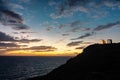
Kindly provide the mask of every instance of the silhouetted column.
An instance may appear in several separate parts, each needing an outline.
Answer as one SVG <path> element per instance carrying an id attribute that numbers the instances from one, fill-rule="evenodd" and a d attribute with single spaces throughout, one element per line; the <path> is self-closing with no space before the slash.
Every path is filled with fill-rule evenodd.
<path id="1" fill-rule="evenodd" d="M 103 42 L 101 43 L 106 44 L 106 41 L 104 40 L 101 41 Z"/>
<path id="2" fill-rule="evenodd" d="M 107 43 L 109 44 L 112 44 L 112 39 L 107 39 Z"/>

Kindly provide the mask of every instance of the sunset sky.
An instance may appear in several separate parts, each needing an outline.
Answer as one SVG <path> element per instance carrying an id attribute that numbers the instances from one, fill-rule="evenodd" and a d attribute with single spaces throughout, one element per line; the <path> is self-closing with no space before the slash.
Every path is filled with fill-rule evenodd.
<path id="1" fill-rule="evenodd" d="M 101 43 L 102 38 L 103 39 L 107 40 L 108 39 L 112 39 L 114 43 L 120 42 L 120 0 L 0 0 L 0 55 L 3 56 L 73 56 L 78 54 L 82 52 L 82 49 L 91 44 L 97 43 Z"/>

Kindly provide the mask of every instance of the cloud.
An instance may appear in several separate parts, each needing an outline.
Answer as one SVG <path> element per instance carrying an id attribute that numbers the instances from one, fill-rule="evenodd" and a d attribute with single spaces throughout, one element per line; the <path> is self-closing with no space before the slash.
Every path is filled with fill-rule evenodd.
<path id="1" fill-rule="evenodd" d="M 19 32 L 13 32 L 13 34 L 19 34 Z"/>
<path id="2" fill-rule="evenodd" d="M 52 51 L 56 51 L 58 49 L 54 47 L 51 46 L 33 46 L 33 47 L 29 47 L 29 48 L 20 48 L 20 47 L 15 47 L 15 45 L 14 44 L 9 44 L 8 46 L 7 44 L 2 44 L 2 45 L 6 45 L 2 47 L 0 46 L 0 52 L 2 52 L 3 55 L 5 53 L 10 51 L 21 51 L 21 50 L 25 50 L 25 51 L 32 51 L 32 52 L 52 52 Z M 23 45 L 20 45 L 20 46 L 23 46 Z M 6 47 L 9 47 L 9 48 L 6 48 Z M 7 46 L 5 47 L 5 46 Z M 11 47 L 11 48 L 10 48 Z M 0 53 L 1 54 L 1 53 Z"/>
<path id="3" fill-rule="evenodd" d="M 73 12 L 77 11 L 86 12 L 84 13 L 88 12 L 88 8 L 82 4 L 87 2 L 87 0 L 66 0 L 62 2 L 57 6 L 57 8 L 58 12 L 57 10 L 58 14 L 57 15 L 53 13 L 51 15 L 52 18 L 59 18 L 72 15 L 73 13 Z"/>
<path id="4" fill-rule="evenodd" d="M 63 30 L 65 32 L 62 32 L 62 36 L 67 36 L 71 34 L 69 33 L 82 32 L 86 32 L 91 31 L 91 28 L 86 27 L 82 26 L 88 22 L 89 21 L 87 21 L 75 20 L 77 21 L 73 21 L 68 23 L 63 24 L 59 24 L 58 28 Z"/>
<path id="5" fill-rule="evenodd" d="M 70 27 L 74 27 L 79 26 L 84 22 L 78 20 L 76 21 L 74 21 L 70 23 Z"/>
<path id="6" fill-rule="evenodd" d="M 24 49 L 20 47 L 27 47 L 27 45 L 19 45 L 15 43 L 12 43 L 0 42 L 0 52 L 2 52 L 2 55 L 3 54 L 9 51 L 10 51 L 22 50 Z M 0 54 L 1 54 L 1 53 L 0 53 Z"/>
<path id="7" fill-rule="evenodd" d="M 16 40 L 12 37 L 2 32 L 0 32 L 0 41 L 14 41 Z"/>
<path id="8" fill-rule="evenodd" d="M 22 31 L 20 32 L 13 32 L 13 34 L 26 34 L 35 33 L 37 32 L 26 31 Z"/>
<path id="9" fill-rule="evenodd" d="M 20 46 L 14 43 L 0 43 L 0 47 L 20 47 Z"/>
<path id="10" fill-rule="evenodd" d="M 112 8 L 116 6 L 119 6 L 119 2 L 120 4 L 119 0 L 112 1 L 110 0 L 105 0 L 102 2 L 106 5 L 105 6 L 109 7 L 113 7 Z M 118 2 L 117 3 L 117 1 L 118 1 Z"/>
<path id="11" fill-rule="evenodd" d="M 58 18 L 65 17 L 71 15 L 75 12 L 79 12 L 87 14 L 89 14 L 93 15 L 92 13 L 93 11 L 95 16 L 96 15 L 100 15 L 98 14 L 102 15 L 99 13 L 104 13 L 104 9 L 103 6 L 107 7 L 105 8 L 111 8 L 109 9 L 114 8 L 119 8 L 120 2 L 119 0 L 65 0 L 58 4 L 57 6 L 57 14 L 53 13 L 51 15 L 52 18 Z M 98 12 L 95 13 L 96 10 Z"/>
<path id="12" fill-rule="evenodd" d="M 14 9 L 23 9 L 25 8 L 21 5 L 14 3 L 10 3 L 7 5 Z"/>
<path id="13" fill-rule="evenodd" d="M 76 28 L 72 28 L 70 31 L 70 32 L 74 32 L 83 31 L 89 31 L 90 29 L 91 28 L 81 27 L 74 27 Z"/>
<path id="14" fill-rule="evenodd" d="M 47 31 L 51 31 L 53 29 L 53 25 L 52 27 L 51 25 L 46 28 Z"/>
<path id="15" fill-rule="evenodd" d="M 48 2 L 48 5 L 51 6 L 57 5 L 57 3 L 53 0 L 52 0 Z"/>
<path id="16" fill-rule="evenodd" d="M 39 42 L 43 40 L 41 39 L 22 39 L 18 40 L 14 40 L 14 42 L 26 43 L 35 42 Z"/>
<path id="17" fill-rule="evenodd" d="M 14 24 L 13 27 L 13 29 L 18 30 L 29 30 L 31 28 L 27 26 L 28 25 L 22 24 Z"/>
<path id="18" fill-rule="evenodd" d="M 93 17 L 91 18 L 98 19 L 108 16 L 110 14 L 106 11 L 102 12 L 102 10 L 99 14 L 99 12 L 96 14 L 90 15 Z"/>
<path id="19" fill-rule="evenodd" d="M 64 24 L 60 24 L 58 27 L 59 29 L 66 28 L 67 30 L 67 32 L 72 32 L 85 31 L 89 31 L 90 29 L 91 28 L 83 27 L 81 26 L 86 23 L 88 22 L 79 21 L 81 20 L 77 20 L 69 23 Z"/>
<path id="20" fill-rule="evenodd" d="M 64 28 L 65 27 L 67 26 L 65 25 L 61 24 L 57 27 L 60 29 Z"/>
<path id="21" fill-rule="evenodd" d="M 6 10 L 1 10 L 2 13 L 7 15 L 8 16 L 18 20 L 21 22 L 23 21 L 22 17 L 18 14 L 12 11 Z"/>
<path id="22" fill-rule="evenodd" d="M 98 31 L 111 28 L 112 27 L 118 25 L 120 25 L 120 21 L 116 21 L 118 22 L 110 23 L 109 23 L 105 25 L 100 25 L 95 28 L 94 31 Z"/>
<path id="23" fill-rule="evenodd" d="M 67 46 L 72 47 L 73 46 L 77 46 L 84 41 L 74 41 L 76 42 L 71 42 L 67 44 Z"/>
<path id="24" fill-rule="evenodd" d="M 3 47 L 0 51 L 1 52 L 3 53 L 1 54 L 9 53 L 11 51 L 17 51 L 24 50 L 24 48 L 16 47 L 9 47 L 7 48 Z"/>
<path id="25" fill-rule="evenodd" d="M 81 44 L 93 44 L 95 42 L 84 42 Z"/>
<path id="26" fill-rule="evenodd" d="M 109 23 L 104 25 L 100 25 L 93 29 L 92 32 L 88 33 L 84 33 L 86 34 L 80 36 L 77 38 L 70 39 L 72 40 L 83 39 L 87 37 L 89 37 L 93 35 L 95 34 L 93 33 L 97 33 L 95 32 L 103 30 L 105 29 L 108 29 L 115 26 L 120 25 L 120 21 L 116 21 L 118 22 Z M 86 31 L 92 30 L 89 28 L 80 28 L 81 31 L 82 29 Z M 70 31 L 72 31 L 76 32 L 74 31 L 79 30 L 79 28 L 74 28 Z"/>
<path id="27" fill-rule="evenodd" d="M 59 25 L 59 29 L 66 27 L 71 27 L 72 28 L 79 27 L 84 23 L 86 23 L 79 20 L 75 20 L 77 21 L 69 22 L 71 23 L 61 24 Z"/>
<path id="28" fill-rule="evenodd" d="M 32 46 L 34 47 L 26 48 L 27 50 L 31 50 L 39 52 L 48 52 L 57 50 L 57 48 L 50 46 Z"/>
<path id="29" fill-rule="evenodd" d="M 53 13 L 52 14 L 51 12 L 50 17 L 54 19 L 61 18 L 63 16 L 59 15 L 59 16 Z"/>
<path id="30" fill-rule="evenodd" d="M 87 37 L 89 37 L 93 35 L 95 33 L 93 32 L 91 33 L 86 33 L 83 35 L 77 38 L 70 39 L 72 40 L 83 39 Z"/>
<path id="31" fill-rule="evenodd" d="M 84 49 L 85 47 L 86 46 L 83 46 L 75 48 L 76 49 Z"/>
<path id="32" fill-rule="evenodd" d="M 28 26 L 27 26 L 22 22 L 24 21 L 21 15 L 17 13 L 16 12 L 11 10 L 12 6 L 8 5 L 11 4 L 9 2 L 5 2 L 5 0 L 0 0 L 0 22 L 1 24 L 7 26 L 11 26 L 13 29 L 17 30 L 15 29 L 20 30 L 24 30 L 29 29 Z"/>
<path id="33" fill-rule="evenodd" d="M 33 32 L 27 31 L 23 31 L 19 33 L 26 34 L 32 33 L 36 33 L 38 32 Z"/>
<path id="34" fill-rule="evenodd" d="M 37 42 L 42 41 L 42 39 L 14 39 L 13 37 L 6 34 L 2 32 L 0 32 L 0 41 L 4 41 L 13 42 L 17 42 L 24 43 Z"/>
<path id="35" fill-rule="evenodd" d="M 65 38 L 61 38 L 63 39 L 60 39 L 54 43 L 58 43 L 62 42 L 62 44 L 65 40 Z"/>
<path id="36" fill-rule="evenodd" d="M 69 34 L 62 34 L 62 36 L 69 36 Z"/>

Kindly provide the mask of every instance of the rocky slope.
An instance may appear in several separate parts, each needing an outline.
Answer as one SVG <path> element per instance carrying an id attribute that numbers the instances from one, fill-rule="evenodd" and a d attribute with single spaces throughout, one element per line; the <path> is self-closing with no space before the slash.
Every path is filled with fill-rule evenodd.
<path id="1" fill-rule="evenodd" d="M 28 79 L 29 80 L 120 80 L 120 43 L 115 43 L 113 44 L 97 44 L 91 45 L 84 49 L 83 53 L 76 56 L 77 57 L 72 58 L 69 60 L 63 65 L 62 65 L 46 75 L 32 78 Z"/>

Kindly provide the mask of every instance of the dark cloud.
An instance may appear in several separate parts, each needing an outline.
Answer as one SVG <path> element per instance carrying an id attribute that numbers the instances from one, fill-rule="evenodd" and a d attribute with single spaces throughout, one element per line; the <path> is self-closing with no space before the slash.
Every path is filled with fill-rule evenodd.
<path id="1" fill-rule="evenodd" d="M 84 5 L 90 1 L 88 0 L 67 0 L 69 6 L 73 6 L 80 5 Z"/>
<path id="2" fill-rule="evenodd" d="M 19 32 L 13 32 L 13 34 L 19 34 Z"/>
<path id="3" fill-rule="evenodd" d="M 11 10 L 11 7 L 9 6 L 9 2 L 7 2 L 4 0 L 0 0 L 0 23 L 3 25 L 7 26 L 11 26 L 13 29 L 18 30 L 28 30 L 29 29 L 28 26 L 23 23 L 23 19 L 21 15 Z"/>
<path id="4" fill-rule="evenodd" d="M 36 32 L 31 32 L 23 31 L 19 33 L 25 34 L 34 33 L 38 33 Z"/>
<path id="5" fill-rule="evenodd" d="M 70 47 L 73 46 L 77 46 L 84 41 L 74 41 L 76 42 L 71 42 L 66 45 Z"/>
<path id="6" fill-rule="evenodd" d="M 2 32 L 0 32 L 0 41 L 14 41 L 16 40 L 12 37 Z"/>
<path id="7" fill-rule="evenodd" d="M 83 44 L 93 44 L 95 42 L 83 42 Z"/>
<path id="8" fill-rule="evenodd" d="M 27 30 L 31 28 L 26 25 L 22 24 L 14 24 L 13 27 L 13 29 L 18 30 Z"/>
<path id="9" fill-rule="evenodd" d="M 32 46 L 34 47 L 27 48 L 27 50 L 31 50 L 39 52 L 48 52 L 57 50 L 57 48 L 50 46 Z"/>
<path id="10" fill-rule="evenodd" d="M 36 33 L 36 32 L 24 31 L 20 31 L 22 32 L 13 32 L 13 34 L 25 34 Z"/>
<path id="11" fill-rule="evenodd" d="M 42 41 L 42 39 L 14 39 L 13 37 L 6 34 L 2 32 L 0 32 L 0 41 L 4 41 L 15 42 L 25 43 L 36 42 Z"/>
<path id="12" fill-rule="evenodd" d="M 94 33 L 94 32 L 90 33 L 86 33 L 83 35 L 77 38 L 70 39 L 73 40 L 81 39 L 92 36 Z"/>
<path id="13" fill-rule="evenodd" d="M 105 25 L 100 25 L 95 28 L 94 31 L 98 31 L 111 28 L 112 27 L 118 25 L 120 25 L 120 21 L 116 21 L 118 22 L 110 23 L 109 23 Z"/>
<path id="14" fill-rule="evenodd" d="M 51 31 L 53 28 L 54 27 L 50 26 L 46 28 L 47 31 Z"/>
<path id="15" fill-rule="evenodd" d="M 15 42 L 26 43 L 35 42 L 39 42 L 43 40 L 41 39 L 22 39 L 18 40 L 13 41 Z"/>
<path id="16" fill-rule="evenodd" d="M 15 19 L 12 21 L 12 20 L 7 22 L 11 22 L 12 23 L 12 22 L 15 23 L 15 22 L 18 21 L 18 23 L 22 23 L 23 20 L 22 17 L 18 14 L 12 11 L 9 11 L 9 10 L 0 10 L 0 13 L 7 16 L 8 17 L 13 19 Z M 15 20 L 17 20 L 15 21 Z M 15 22 L 14 22 L 15 21 Z"/>
<path id="17" fill-rule="evenodd" d="M 0 43 L 0 47 L 20 47 L 20 46 L 14 43 Z"/>
<path id="18" fill-rule="evenodd" d="M 62 36 L 69 36 L 69 34 L 62 34 Z"/>
<path id="19" fill-rule="evenodd" d="M 82 46 L 80 47 L 74 48 L 77 49 L 84 49 L 86 47 Z"/>

